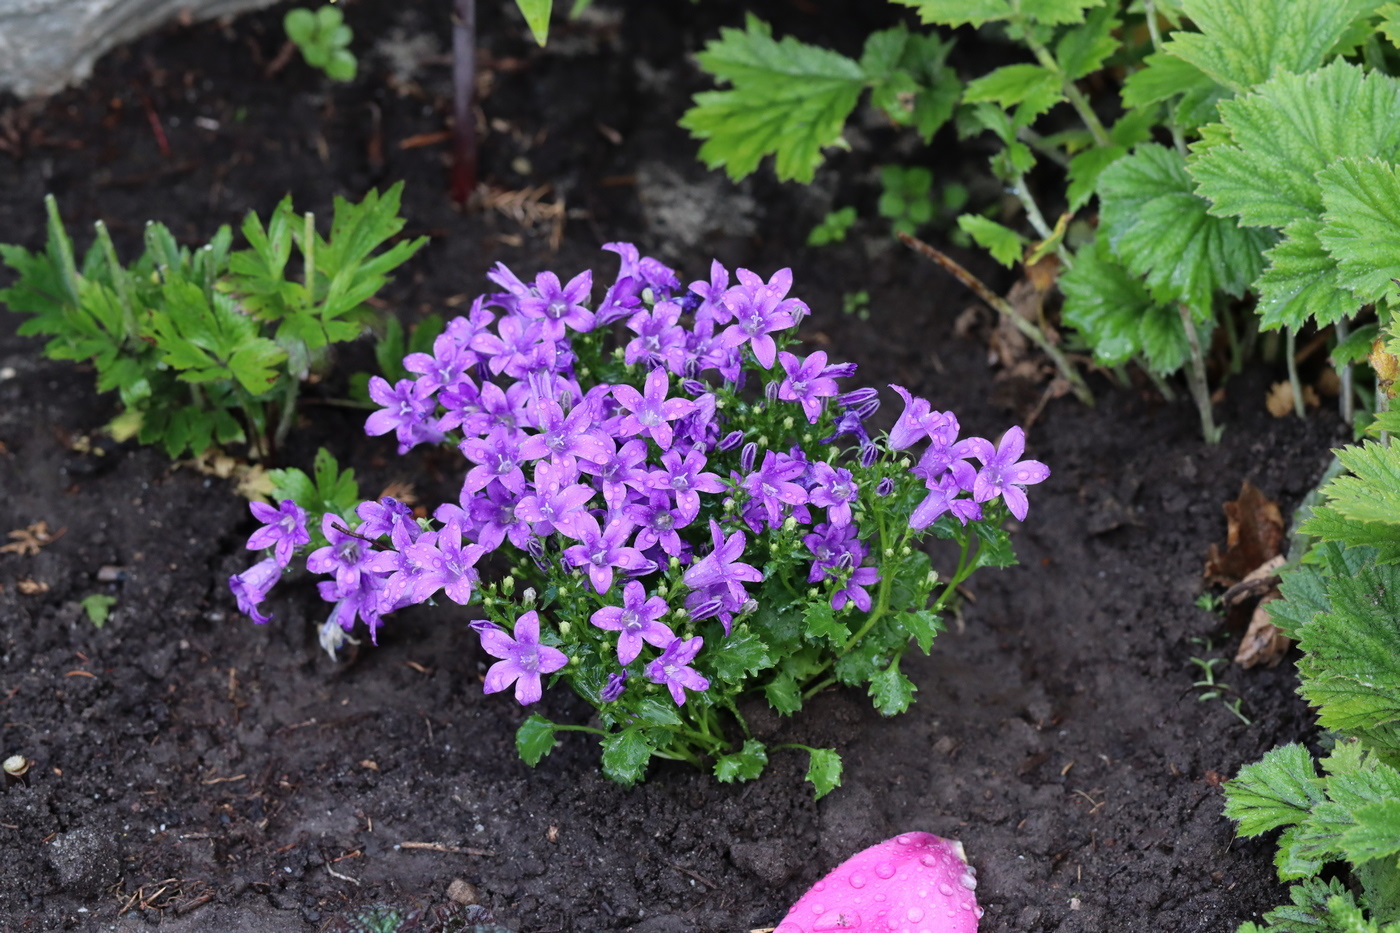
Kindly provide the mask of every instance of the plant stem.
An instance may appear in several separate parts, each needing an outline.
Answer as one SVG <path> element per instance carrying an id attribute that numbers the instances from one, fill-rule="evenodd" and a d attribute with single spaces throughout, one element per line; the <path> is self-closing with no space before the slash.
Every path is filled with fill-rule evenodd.
<path id="1" fill-rule="evenodd" d="M 1154 51 L 1160 52 L 1162 43 L 1155 5 L 1155 0 L 1144 0 L 1144 12 Z M 1172 137 L 1175 148 L 1183 157 L 1187 155 L 1187 149 L 1183 134 L 1177 125 L 1175 119 L 1169 118 L 1167 124 Z"/>
<path id="2" fill-rule="evenodd" d="M 1165 379 L 1148 365 L 1145 360 L 1138 359 L 1139 367 L 1147 376 L 1166 402 L 1174 402 L 1177 397 L 1176 392 Z"/>
<path id="3" fill-rule="evenodd" d="M 1046 47 L 1032 36 L 1028 28 L 1023 23 L 1023 33 L 1026 42 L 1040 64 L 1060 79 L 1062 91 L 1088 128 L 1097 145 L 1101 147 L 1111 146 L 1112 142 L 1107 132 L 1086 98 L 1065 74 L 1057 61 Z"/>
<path id="4" fill-rule="evenodd" d="M 451 199 L 458 207 L 465 207 L 477 185 L 477 148 L 474 100 L 475 80 L 476 8 L 474 0 L 454 0 L 452 20 L 453 32 L 453 79 L 454 93 L 453 162 L 451 182 Z"/>
<path id="5" fill-rule="evenodd" d="M 1052 360 L 1061 374 L 1069 383 L 1076 396 L 1084 404 L 1090 407 L 1094 405 L 1093 397 L 1082 377 L 1071 365 L 1066 357 L 1053 345 L 1042 331 L 1024 318 L 1003 298 L 990 290 L 981 280 L 945 254 L 926 243 L 906 233 L 899 233 L 897 237 L 907 245 L 947 270 L 997 312 L 1008 319 L 1010 323 L 1035 344 Z"/>
<path id="6" fill-rule="evenodd" d="M 1351 425 L 1354 421 L 1355 413 L 1353 391 L 1353 367 L 1349 360 L 1342 365 L 1339 375 L 1340 391 L 1340 413 L 1346 423 Z M 1335 323 L 1335 336 L 1337 344 L 1343 343 L 1349 335 L 1349 326 L 1346 319 L 1342 318 Z"/>
<path id="7" fill-rule="evenodd" d="M 1214 422 L 1209 388 L 1207 378 L 1205 361 L 1196 327 L 1189 309 L 1184 303 L 1178 303 L 1178 309 L 1190 348 L 1190 358 L 1187 370 L 1188 383 L 1200 415 L 1204 439 L 1211 444 L 1218 442 L 1221 432 Z"/>
<path id="8" fill-rule="evenodd" d="M 1296 331 L 1289 327 L 1286 331 L 1286 357 L 1288 377 L 1293 396 L 1295 414 L 1300 418 L 1305 418 L 1304 403 L 1300 378 L 1297 370 L 1296 349 Z"/>

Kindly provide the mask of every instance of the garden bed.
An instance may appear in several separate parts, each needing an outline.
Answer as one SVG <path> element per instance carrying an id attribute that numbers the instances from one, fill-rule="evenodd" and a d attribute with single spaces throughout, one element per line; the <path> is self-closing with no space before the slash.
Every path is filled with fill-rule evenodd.
<path id="1" fill-rule="evenodd" d="M 242 544 L 255 524 L 229 483 L 96 433 L 114 412 L 83 372 L 47 359 L 0 314 L 0 534 L 44 521 L 57 538 L 31 554 L 0 553 L 0 623 L 4 626 L 0 750 L 35 760 L 26 784 L 0 793 L 0 912 L 10 929 L 316 930 L 369 904 L 445 904 L 458 878 L 512 931 L 742 931 L 771 926 L 810 884 L 848 854 L 906 829 L 962 838 L 977 870 L 985 931 L 1227 930 L 1282 900 L 1267 841 L 1236 842 L 1218 784 L 1277 744 L 1313 734 L 1290 667 L 1227 673 L 1251 726 L 1216 701 L 1198 702 L 1194 658 L 1225 653 L 1220 618 L 1195 607 L 1206 548 L 1226 535 L 1222 506 L 1247 478 L 1289 510 L 1314 484 L 1344 433 L 1334 416 L 1273 419 L 1262 404 L 1272 374 L 1256 369 L 1228 383 L 1221 411 L 1225 440 L 1206 446 L 1191 404 L 1095 378 L 1098 406 L 1052 399 L 1030 427 L 1030 454 L 1054 469 L 1013 538 L 1022 566 L 977 577 L 957 624 L 904 668 L 919 689 L 911 712 L 885 720 L 857 693 L 829 689 L 791 721 L 753 709 L 758 733 L 838 750 L 845 759 L 844 786 L 814 804 L 802 754 L 778 751 L 761 780 L 727 786 L 684 766 L 654 763 L 646 783 L 627 791 L 600 776 L 594 743 L 573 734 L 534 770 L 516 759 L 513 732 L 526 713 L 505 697 L 481 695 L 485 661 L 459 607 L 402 612 L 348 662 L 332 664 L 314 636 L 323 609 L 309 586 L 287 588 L 262 628 L 237 615 L 225 579 L 250 563 Z M 331 86 L 297 62 L 265 75 L 281 44 L 277 13 L 171 30 L 111 54 L 87 84 L 44 103 L 0 105 L 0 240 L 40 245 L 43 193 L 53 192 L 80 244 L 100 217 L 129 256 L 148 218 L 191 244 L 292 192 L 299 207 L 327 216 L 331 197 L 406 178 L 407 233 L 433 237 L 385 296 L 404 320 L 457 308 L 488 286 L 483 273 L 499 260 L 521 274 L 612 267 L 601 243 L 628 239 L 699 279 L 712 257 L 765 274 L 791 265 L 810 344 L 860 364 L 861 384 L 900 383 L 958 413 L 967 431 L 992 436 L 1038 409 L 1040 388 L 997 377 L 980 331 L 955 326 L 971 299 L 954 281 L 878 231 L 820 251 L 800 245 L 837 190 L 854 197 L 874 164 L 866 147 L 840 156 L 811 189 L 759 180 L 736 187 L 701 168 L 676 120 L 701 82 L 687 57 L 736 11 L 678 3 L 607 6 L 534 50 L 517 21 L 483 9 L 485 72 L 483 178 L 501 192 L 551 189 L 462 215 L 448 205 L 441 128 L 450 97 L 447 25 L 416 8 L 347 10 L 358 35 L 382 40 L 352 87 Z M 311 398 L 289 464 L 325 445 L 358 471 L 367 490 L 409 482 L 426 501 L 455 486 L 453 457 L 395 457 L 392 440 L 363 437 L 361 416 Z M 845 25 L 778 6 L 761 11 L 808 38 L 840 36 Z M 98 630 L 78 603 L 95 592 L 117 597 L 110 620 Z M 554 693 L 543 707 L 556 722 L 580 722 L 586 710 Z M 984 155 L 944 153 L 945 170 L 976 175 Z M 842 312 L 844 296 L 868 289 L 869 321 Z M 345 361 L 345 372 L 373 365 L 365 351 Z"/>

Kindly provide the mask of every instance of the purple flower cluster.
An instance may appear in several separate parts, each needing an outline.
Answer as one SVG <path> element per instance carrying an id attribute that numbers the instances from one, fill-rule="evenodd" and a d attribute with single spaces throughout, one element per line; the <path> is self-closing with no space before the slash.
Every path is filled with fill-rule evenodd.
<path id="1" fill-rule="evenodd" d="M 798 357 L 778 342 L 808 313 L 804 303 L 788 296 L 792 273 L 783 269 L 768 279 L 713 263 L 709 278 L 683 289 L 676 273 L 627 244 L 608 244 L 622 259 L 620 272 L 597 305 L 591 307 L 592 276 L 586 272 L 566 282 L 546 271 L 527 284 L 499 263 L 488 276 L 503 292 L 480 298 L 435 340 L 431 353 L 410 354 L 404 365 L 416 378 L 370 381 L 370 395 L 381 407 L 366 420 L 367 434 L 395 434 L 401 453 L 418 444 L 455 440 L 467 464 L 458 500 L 439 507 L 428 524 L 392 497 L 359 505 L 354 528 L 329 515 L 321 527 L 328 544 L 308 556 L 308 569 L 331 578 L 319 584 L 323 598 L 335 605 L 325 628 L 347 634 L 362 619 L 374 638 L 384 614 L 438 595 L 466 606 L 478 585 L 477 562 L 508 544 L 543 567 L 563 567 L 596 597 L 590 625 L 613 638 L 619 670 L 596 688 L 606 703 L 621 697 L 634 676 L 665 687 L 678 705 L 710 683 L 693 665 L 705 640 L 665 622 L 718 620 L 728 637 L 736 619 L 756 606 L 749 588 L 765 579 L 752 541 L 788 531 L 807 549 L 809 583 L 828 583 L 832 608 L 871 608 L 870 588 L 882 579 L 858 526 L 861 485 L 855 470 L 869 469 L 884 451 L 864 425 L 880 404 L 875 389 L 841 390 L 836 380 L 854 375 L 854 365 L 829 363 L 824 351 Z M 948 511 L 964 523 L 980 518 L 982 505 L 999 495 L 1019 519 L 1026 513 L 1024 487 L 1049 475 L 1043 464 L 1019 460 L 1024 436 L 1014 428 L 997 448 L 981 438 L 958 439 L 957 419 L 896 387 L 907 403 L 884 448 L 896 451 L 927 442 L 913 473 L 929 490 L 908 524 L 921 530 Z M 472 623 L 494 663 L 487 675 L 487 693 L 512 685 L 521 704 L 541 697 L 541 677 L 569 663 L 532 610 L 516 619 L 511 632 L 486 619 Z M 279 570 L 299 540 L 286 503 L 253 538 L 274 549 Z M 233 580 L 241 609 L 254 612 L 269 579 L 261 563 Z M 801 422 L 824 425 L 787 450 L 754 426 L 755 411 L 784 428 L 785 436 L 802 436 Z M 626 378 L 600 382 L 595 372 L 602 332 L 620 337 L 611 371 Z M 855 446 L 860 467 L 837 465 L 842 439 Z M 649 593 L 645 580 L 659 574 L 671 581 Z M 742 388 L 760 401 L 740 402 Z"/>
<path id="2" fill-rule="evenodd" d="M 271 617 L 262 613 L 259 607 L 290 562 L 296 550 L 311 541 L 307 528 L 307 514 L 293 500 L 286 499 L 276 508 L 260 501 L 250 502 L 250 511 L 263 525 L 249 537 L 246 547 L 251 550 L 272 549 L 274 553 L 247 570 L 230 578 L 230 588 L 236 598 L 239 610 L 257 623 L 266 624 Z"/>

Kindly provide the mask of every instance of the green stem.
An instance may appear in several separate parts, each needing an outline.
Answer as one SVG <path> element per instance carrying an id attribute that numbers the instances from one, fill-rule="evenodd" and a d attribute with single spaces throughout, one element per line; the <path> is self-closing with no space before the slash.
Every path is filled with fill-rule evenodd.
<path id="1" fill-rule="evenodd" d="M 803 691 L 803 700 L 809 699 L 829 686 L 834 685 L 838 679 L 834 676 L 829 676 Z"/>
<path id="2" fill-rule="evenodd" d="M 1301 382 L 1297 369 L 1296 352 L 1296 331 L 1289 327 L 1286 331 L 1286 357 L 1288 377 L 1293 396 L 1295 414 L 1300 418 L 1305 417 L 1305 413 Z"/>
<path id="3" fill-rule="evenodd" d="M 1148 377 L 1165 401 L 1174 402 L 1177 396 L 1176 392 L 1167 381 L 1147 364 L 1145 360 L 1138 359 L 1139 367 Z"/>
<path id="4" fill-rule="evenodd" d="M 555 732 L 564 731 L 585 732 L 605 736 L 609 734 L 604 730 L 599 728 L 583 725 L 561 724 L 553 724 L 553 728 Z"/>
<path id="5" fill-rule="evenodd" d="M 1112 142 L 1102 123 L 1094 112 L 1087 99 L 1064 73 L 1059 64 L 1047 48 L 1032 36 L 1026 24 L 1022 23 L 1022 30 L 1026 42 L 1040 64 L 1055 75 L 1060 81 L 1062 90 L 1067 98 L 1089 130 L 1097 145 L 1101 147 L 1111 146 Z"/>
<path id="6" fill-rule="evenodd" d="M 1209 443 L 1214 444 L 1219 440 L 1221 432 L 1214 423 L 1211 398 L 1207 378 L 1205 361 L 1196 327 L 1189 308 L 1183 303 L 1178 303 L 1178 309 L 1190 349 L 1187 371 L 1188 382 L 1200 415 L 1204 439 Z"/>
<path id="7" fill-rule="evenodd" d="M 1353 424 L 1355 415 L 1353 389 L 1353 368 L 1349 360 L 1342 365 L 1339 375 L 1340 389 L 1340 412 L 1346 424 Z M 1337 321 L 1335 325 L 1335 336 L 1337 344 L 1343 343 L 1349 335 L 1348 321 L 1344 318 Z"/>
<path id="8" fill-rule="evenodd" d="M 127 272 L 119 262 L 111 236 L 104 222 L 99 219 L 95 224 L 96 232 L 109 268 L 122 311 L 123 342 L 134 340 L 138 335 L 134 304 L 130 291 Z"/>
<path id="9" fill-rule="evenodd" d="M 315 306 L 315 234 L 314 215 L 308 211 L 304 216 L 303 240 L 304 272 L 304 280 L 307 297 L 307 307 Z"/>
<path id="10" fill-rule="evenodd" d="M 1162 43 L 1155 5 L 1155 0 L 1144 0 L 1144 12 L 1154 51 L 1161 51 Z M 1172 137 L 1175 148 L 1183 157 L 1187 155 L 1187 149 L 1183 134 L 1177 125 L 1175 119 L 1168 119 L 1167 124 Z"/>

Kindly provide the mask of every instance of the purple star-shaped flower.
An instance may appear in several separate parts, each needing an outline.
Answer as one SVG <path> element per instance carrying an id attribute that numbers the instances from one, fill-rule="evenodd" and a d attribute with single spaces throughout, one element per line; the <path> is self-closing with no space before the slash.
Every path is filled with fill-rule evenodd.
<path id="1" fill-rule="evenodd" d="M 766 452 L 760 468 L 742 479 L 741 487 L 750 494 L 754 502 L 766 515 L 770 526 L 780 525 L 782 521 L 781 511 L 784 505 L 795 506 L 808 502 L 808 491 L 796 482 L 806 471 L 808 464 L 785 454 L 776 454 L 771 450 Z"/>
<path id="2" fill-rule="evenodd" d="M 678 324 L 681 308 L 679 304 L 667 301 L 658 303 L 650 312 L 643 310 L 633 315 L 627 322 L 626 326 L 638 334 L 625 347 L 624 362 L 629 365 L 642 364 L 652 368 L 664 366 L 674 372 L 680 372 L 685 358 L 686 331 Z"/>
<path id="3" fill-rule="evenodd" d="M 734 315 L 735 321 L 717 336 L 717 342 L 726 347 L 737 347 L 747 342 L 764 370 L 772 367 L 777 350 L 772 332 L 792 328 L 807 311 L 806 305 L 797 299 L 784 300 L 792 280 L 791 269 L 778 270 L 766 284 L 760 277 L 744 268 L 736 272 L 741 284 L 725 291 L 723 302 Z"/>
<path id="4" fill-rule="evenodd" d="M 410 583 L 408 594 L 412 602 L 421 604 L 442 588 L 448 598 L 460 605 L 467 605 L 479 575 L 474 566 L 487 549 L 478 544 L 463 544 L 460 523 L 454 519 L 449 521 L 436 536 L 425 535 L 405 549 L 407 559 L 423 569 Z"/>
<path id="5" fill-rule="evenodd" d="M 613 582 L 614 568 L 630 571 L 644 571 L 654 566 L 640 551 L 625 544 L 634 529 L 629 521 L 619 518 L 609 522 L 606 529 L 600 529 L 597 519 L 589 513 L 581 513 L 573 527 L 579 534 L 579 543 L 565 549 L 562 556 L 565 562 L 571 566 L 586 568 L 592 584 L 599 595 L 607 592 Z"/>
<path id="6" fill-rule="evenodd" d="M 489 695 L 503 690 L 515 683 L 515 699 L 522 705 L 528 705 L 538 701 L 542 695 L 541 676 L 562 669 L 568 662 L 567 656 L 558 649 L 541 644 L 539 640 L 539 621 L 537 612 L 532 610 L 518 617 L 512 633 L 506 632 L 494 623 L 486 620 L 473 621 L 470 626 L 479 633 L 483 649 L 490 655 L 500 659 L 490 667 L 484 680 L 483 692 Z"/>
<path id="7" fill-rule="evenodd" d="M 972 490 L 974 501 L 981 503 L 1000 496 L 1016 520 L 1024 520 L 1028 510 L 1028 502 L 1024 486 L 1042 482 L 1050 476 L 1050 470 L 1045 464 L 1034 460 L 1019 460 L 1025 448 L 1025 434 L 1018 425 L 1006 431 L 995 450 L 989 441 L 979 438 L 968 439 L 972 455 L 982 462 L 982 469 L 978 471 Z"/>
<path id="8" fill-rule="evenodd" d="M 696 636 L 688 640 L 675 639 L 666 648 L 661 656 L 647 666 L 646 675 L 651 682 L 667 686 L 677 706 L 686 702 L 685 689 L 703 693 L 710 685 L 709 680 L 689 666 L 703 646 L 703 637 Z"/>
<path id="9" fill-rule="evenodd" d="M 560 467 L 556 467 L 547 461 L 540 461 L 535 468 L 534 491 L 520 499 L 515 508 L 517 515 L 535 525 L 535 534 L 547 535 L 556 529 L 571 538 L 577 538 L 578 519 L 584 513 L 581 507 L 595 495 L 594 490 L 582 484 L 568 482 L 573 478 Z"/>
<path id="10" fill-rule="evenodd" d="M 525 317 L 544 319 L 543 335 L 548 339 L 556 341 L 564 339 L 566 328 L 582 333 L 594 328 L 594 314 L 582 304 L 589 296 L 592 285 L 592 271 L 584 271 L 562 286 L 559 277 L 552 272 L 545 271 L 538 274 L 534 283 L 533 293 L 517 299 L 518 312 Z"/>
<path id="11" fill-rule="evenodd" d="M 683 583 L 695 590 L 712 587 L 723 587 L 741 604 L 747 595 L 742 582 L 757 582 L 763 579 L 762 572 L 751 565 L 740 561 L 747 540 L 743 532 L 737 530 L 726 538 L 717 521 L 710 519 L 713 547 L 712 551 L 690 566 L 683 575 Z"/>
<path id="12" fill-rule="evenodd" d="M 329 543 L 307 555 L 306 566 L 309 571 L 320 574 L 334 574 L 337 584 L 345 590 L 358 586 L 360 575 L 371 555 L 366 543 L 361 537 L 347 533 L 343 519 L 332 513 L 325 513 L 322 522 L 322 532 Z"/>
<path id="13" fill-rule="evenodd" d="M 677 510 L 673 510 L 671 497 L 663 491 L 653 491 L 648 499 L 629 502 L 623 508 L 623 514 L 639 528 L 633 545 L 643 552 L 658 544 L 669 556 L 680 557 L 687 546 L 676 531 L 688 525 L 694 516 L 686 518 Z"/>
<path id="14" fill-rule="evenodd" d="M 601 486 L 604 497 L 610 509 L 616 510 L 622 507 L 630 489 L 641 491 L 648 489 L 649 473 L 644 469 L 648 451 L 645 440 L 631 439 L 618 447 L 609 437 L 606 441 L 609 453 L 599 460 L 584 459 L 578 463 L 582 472 L 594 475 Z"/>
<path id="15" fill-rule="evenodd" d="M 436 406 L 433 396 L 434 390 L 427 385 L 408 379 L 399 380 L 392 388 L 383 377 L 375 376 L 369 380 L 368 391 L 371 399 L 382 408 L 368 416 L 365 427 L 366 434 L 378 436 L 395 430 L 402 454 L 417 443 L 440 439 L 440 435 L 427 423 Z"/>
<path id="16" fill-rule="evenodd" d="M 718 475 L 712 472 L 702 472 L 707 462 L 705 454 L 696 447 L 683 455 L 674 450 L 668 450 L 660 456 L 663 469 L 651 471 L 648 482 L 653 489 L 669 491 L 674 497 L 677 507 L 676 512 L 684 525 L 694 520 L 700 509 L 700 492 L 717 493 L 725 492 L 726 486 Z"/>
<path id="17" fill-rule="evenodd" d="M 858 499 L 859 490 L 853 474 L 848 469 L 834 467 L 824 461 L 813 465 L 813 484 L 809 494 L 809 504 L 826 508 L 828 520 L 834 525 L 848 525 L 852 520 L 851 503 Z"/>
<path id="18" fill-rule="evenodd" d="M 659 648 L 666 648 L 676 637 L 669 627 L 659 621 L 670 608 L 665 600 L 658 595 L 647 599 L 645 587 L 638 581 L 632 580 L 623 588 L 623 607 L 604 607 L 593 613 L 590 620 L 593 625 L 603 630 L 619 632 L 617 651 L 619 663 L 625 665 L 631 663 L 640 653 L 643 641 Z"/>
<path id="19" fill-rule="evenodd" d="M 524 458 L 519 447 L 524 437 L 521 432 L 502 426 L 494 427 L 485 438 L 466 438 L 458 447 L 466 457 L 478 465 L 469 470 L 464 480 L 463 492 L 475 492 L 486 487 L 493 481 L 498 481 L 513 492 L 524 493 L 525 481 L 522 465 Z"/>
<path id="20" fill-rule="evenodd" d="M 819 418 L 822 408 L 822 399 L 835 396 L 840 392 L 835 380 L 826 374 L 827 366 L 827 354 L 823 351 L 817 351 L 803 359 L 785 351 L 779 351 L 778 358 L 786 374 L 777 391 L 778 398 L 799 403 L 809 422 L 815 424 Z"/>
<path id="21" fill-rule="evenodd" d="M 669 376 L 663 368 L 656 368 L 649 373 L 644 384 L 644 393 L 627 384 L 614 385 L 613 395 L 631 414 L 623 418 L 619 428 L 628 436 L 648 435 L 664 450 L 671 446 L 673 433 L 670 422 L 678 419 L 697 408 L 693 400 L 680 398 L 668 399 Z"/>
<path id="22" fill-rule="evenodd" d="M 291 499 L 283 499 L 277 509 L 260 501 L 250 501 L 250 512 L 265 525 L 253 533 L 249 538 L 246 545 L 248 549 L 257 550 L 268 547 L 274 547 L 274 557 L 279 567 L 286 567 L 296 549 L 310 541 L 306 512 Z"/>

